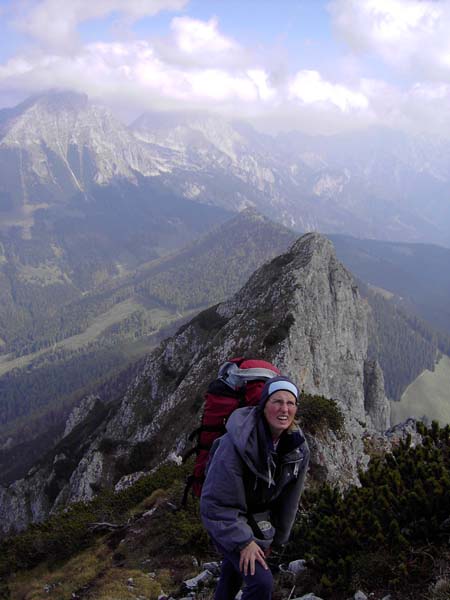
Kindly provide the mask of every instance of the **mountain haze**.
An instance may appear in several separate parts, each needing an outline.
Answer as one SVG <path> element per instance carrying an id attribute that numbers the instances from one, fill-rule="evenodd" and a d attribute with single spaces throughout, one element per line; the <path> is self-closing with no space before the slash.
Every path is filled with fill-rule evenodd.
<path id="1" fill-rule="evenodd" d="M 142 116 L 131 125 L 135 135 L 155 151 L 166 149 L 168 171 L 163 177 L 167 184 L 185 195 L 202 202 L 211 201 L 238 209 L 250 204 L 269 216 L 300 231 L 317 230 L 330 233 L 344 233 L 383 240 L 408 241 L 431 241 L 450 246 L 450 209 L 448 205 L 449 185 L 450 144 L 446 141 L 424 136 L 414 136 L 378 129 L 352 134 L 314 137 L 293 132 L 272 137 L 257 132 L 243 122 L 231 121 L 205 114 L 153 113 Z"/>
<path id="2" fill-rule="evenodd" d="M 165 203 L 179 199 L 176 209 L 212 206 L 234 211 L 251 206 L 268 216 L 300 231 L 314 230 L 387 240 L 438 243 L 450 247 L 449 177 L 450 145 L 444 140 L 377 129 L 345 135 L 312 137 L 294 132 L 272 136 L 260 133 L 244 122 L 232 121 L 206 113 L 151 113 L 142 115 L 128 129 L 104 108 L 90 103 L 85 96 L 68 92 L 54 92 L 28 100 L 17 107 L 0 112 L 0 171 L 2 178 L 0 197 L 4 223 L 8 226 L 18 225 L 27 236 L 39 213 L 48 213 L 55 203 L 70 218 L 85 210 L 87 200 L 119 185 L 120 199 L 150 185 L 145 195 L 165 195 Z M 157 246 L 161 241 L 153 239 L 150 245 Z M 128 223 L 129 214 L 120 216 Z M 172 220 L 168 233 L 176 226 Z"/>
<path id="3" fill-rule="evenodd" d="M 158 174 L 157 161 L 112 114 L 102 107 L 90 104 L 86 96 L 62 92 L 33 97 L 12 110 L 2 111 L 0 115 L 0 277 L 1 286 L 0 325 L 0 342 L 7 353 L 14 336 L 21 335 L 25 337 L 39 319 L 52 318 L 54 309 L 81 296 L 111 278 L 133 270 L 141 264 L 181 247 L 226 219 L 231 213 L 219 208 L 198 204 L 174 194 L 154 175 Z"/>

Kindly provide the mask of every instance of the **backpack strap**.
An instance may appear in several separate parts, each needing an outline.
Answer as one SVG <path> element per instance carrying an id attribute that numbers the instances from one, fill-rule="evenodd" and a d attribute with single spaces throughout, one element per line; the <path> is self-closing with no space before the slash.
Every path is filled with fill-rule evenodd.
<path id="1" fill-rule="evenodd" d="M 180 507 L 181 508 L 185 509 L 187 505 L 188 494 L 194 482 L 194 475 L 190 475 L 186 478 L 186 482 Z"/>
<path id="2" fill-rule="evenodd" d="M 225 424 L 217 425 L 208 425 L 202 424 L 194 430 L 192 431 L 188 437 L 188 440 L 192 442 L 194 438 L 199 436 L 199 434 L 203 431 L 212 432 L 216 432 L 225 433 L 226 429 Z"/>

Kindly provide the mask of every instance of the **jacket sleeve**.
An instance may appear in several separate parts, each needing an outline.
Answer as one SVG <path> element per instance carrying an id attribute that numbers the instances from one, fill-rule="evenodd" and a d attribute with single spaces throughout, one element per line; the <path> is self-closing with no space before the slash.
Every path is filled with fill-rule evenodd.
<path id="1" fill-rule="evenodd" d="M 301 495 L 303 489 L 310 456 L 309 449 L 305 441 L 302 447 L 303 458 L 297 478 L 293 479 L 285 488 L 280 495 L 276 502 L 273 513 L 273 521 L 276 531 L 274 538 L 274 545 L 285 545 L 288 541 L 296 516 Z"/>
<path id="2" fill-rule="evenodd" d="M 247 521 L 247 508 L 244 481 L 245 468 L 243 463 L 228 435 L 224 435 L 221 439 L 209 465 L 205 482 L 203 486 L 200 504 L 202 522 L 212 539 L 227 552 L 239 551 L 255 539 L 254 535 Z"/>

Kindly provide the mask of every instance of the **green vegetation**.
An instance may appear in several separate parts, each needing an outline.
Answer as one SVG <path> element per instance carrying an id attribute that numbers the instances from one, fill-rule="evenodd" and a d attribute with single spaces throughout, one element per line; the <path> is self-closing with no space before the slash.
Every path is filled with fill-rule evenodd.
<path id="1" fill-rule="evenodd" d="M 402 396 L 401 402 L 391 402 L 391 423 L 398 423 L 403 421 L 410 416 L 414 416 L 421 419 L 424 414 L 431 420 L 434 419 L 438 421 L 442 424 L 450 423 L 450 404 L 449 399 L 450 377 L 450 357 L 442 355 L 433 372 L 426 371 L 408 387 Z"/>
<path id="2" fill-rule="evenodd" d="M 395 294 L 403 303 L 410 313 L 415 314 L 429 323 L 435 328 L 450 334 L 450 315 L 448 308 L 450 293 L 450 280 L 449 275 L 450 249 L 438 245 L 405 243 L 358 239 L 341 235 L 330 235 L 339 258 L 354 275 L 364 281 Z"/>
<path id="3" fill-rule="evenodd" d="M 183 479 L 192 468 L 191 464 L 180 467 L 173 464 L 164 464 L 153 474 L 142 478 L 132 486 L 120 492 L 103 491 L 91 502 L 71 504 L 68 509 L 53 516 L 43 523 L 32 525 L 24 532 L 16 536 L 5 539 L 0 545 L 0 578 L 18 570 L 32 568 L 44 560 L 48 563 L 57 563 L 70 557 L 94 543 L 97 536 L 88 525 L 103 521 L 126 524 L 129 511 L 158 489 L 168 489 L 177 481 Z M 172 519 L 174 530 L 169 533 L 174 534 L 175 548 L 184 548 L 195 541 L 199 528 L 193 528 L 191 532 L 186 531 L 186 519 Z M 198 514 L 192 509 L 198 526 Z"/>
<path id="4" fill-rule="evenodd" d="M 2 440 L 12 439 L 16 442 L 0 450 L 0 482 L 9 483 L 25 475 L 37 459 L 50 450 L 63 431 L 65 421 L 73 405 L 89 394 L 100 396 L 108 405 L 124 394 L 129 382 L 141 366 L 142 361 L 136 356 L 129 356 L 119 346 L 111 348 L 109 353 L 93 349 L 86 355 L 79 351 L 70 355 L 63 353 L 61 359 L 24 373 L 14 371 L 0 379 L 0 387 L 7 379 L 9 386 L 0 390 L 4 399 L 0 412 L 1 418 L 12 417 L 2 428 Z M 141 354 L 148 350 L 145 346 L 140 350 Z M 27 388 L 22 388 L 24 382 L 28 384 Z M 78 377 L 79 369 L 83 374 Z M 18 394 L 23 389 L 23 395 Z M 22 412 L 23 416 L 17 416 Z"/>
<path id="5" fill-rule="evenodd" d="M 44 406 L 49 406 L 54 398 L 58 398 L 61 406 L 63 399 L 78 392 L 80 397 L 86 393 L 88 384 L 97 384 L 108 376 L 120 365 L 126 365 L 126 358 L 120 349 L 113 346 L 109 348 L 95 349 L 67 353 L 63 351 L 46 356 L 41 360 L 41 364 L 34 363 L 32 370 L 23 372 L 15 370 L 4 375 L 0 380 L 2 402 L 0 408 L 0 426 L 25 415 L 29 415 Z"/>
<path id="6" fill-rule="evenodd" d="M 21 306 L 27 315 L 22 326 L 4 323 L 9 335 L 3 336 L 7 341 L 7 351 L 17 354 L 27 354 L 50 346 L 62 340 L 82 333 L 89 327 L 113 320 L 119 321 L 118 305 L 130 308 L 124 317 L 130 318 L 130 322 L 121 324 L 124 333 L 140 336 L 155 330 L 155 319 L 150 311 L 159 310 L 169 314 L 182 313 L 201 309 L 225 299 L 238 290 L 261 264 L 282 252 L 297 238 L 296 234 L 257 215 L 240 215 L 181 251 L 169 257 L 153 261 L 130 276 L 104 286 L 82 297 L 58 298 L 53 305 L 50 301 L 56 292 L 48 286 L 37 289 L 21 284 Z M 17 295 L 17 291 L 13 289 L 9 298 L 10 306 Z M 16 274 L 10 278 L 10 286 L 16 285 Z M 133 314 L 137 309 L 141 314 Z M 40 298 L 38 305 L 35 296 Z M 30 311 L 35 318 L 30 318 Z M 0 318 L 0 335 L 2 330 Z"/>
<path id="7" fill-rule="evenodd" d="M 76 401 L 88 393 L 96 392 L 98 386 L 110 376 L 147 352 L 164 337 L 172 333 L 181 323 L 201 309 L 226 298 L 237 290 L 257 267 L 285 249 L 297 237 L 294 233 L 257 215 L 249 213 L 239 215 L 213 232 L 179 252 L 168 257 L 155 259 L 125 278 L 109 281 L 80 297 L 80 288 L 67 282 L 41 286 L 19 277 L 21 270 L 8 264 L 0 274 L 0 322 L 0 334 L 4 342 L 2 349 L 8 356 L 0 357 L 0 444 L 11 436 L 14 445 L 45 435 L 47 428 L 56 428 Z M 60 258 L 66 255 L 62 243 L 50 245 L 46 252 L 31 241 L 21 247 L 20 261 L 29 266 L 27 272 L 55 260 L 55 247 Z M 0 479 L 6 464 L 10 477 L 17 473 L 17 460 L 10 461 L 11 453 L 0 452 Z M 214 325 L 209 320 L 211 312 L 199 317 L 200 323 L 206 327 Z M 45 449 L 43 436 L 36 448 Z M 15 246 L 10 244 L 7 248 L 12 252 Z"/>
<path id="8" fill-rule="evenodd" d="M 439 352 L 450 354 L 450 336 L 437 332 L 429 325 L 420 319 L 407 313 L 404 309 L 387 300 L 381 295 L 372 291 L 359 281 L 360 292 L 367 298 L 371 308 L 371 317 L 369 321 L 369 356 L 378 360 L 384 374 L 386 395 L 392 400 L 400 400 L 402 394 L 408 385 L 413 381 L 426 369 L 433 371 Z"/>
<path id="9" fill-rule="evenodd" d="M 328 399 L 323 396 L 313 395 L 309 395 L 302 392 L 299 404 L 299 411 L 300 417 L 306 431 L 314 435 L 320 432 L 325 432 L 330 430 L 337 434 L 340 433 L 344 424 L 344 417 L 337 404 L 333 399 Z"/>
<path id="10" fill-rule="evenodd" d="M 433 575 L 433 567 L 442 553 L 448 552 L 448 517 L 450 513 L 450 426 L 441 429 L 435 421 L 429 430 L 419 423 L 419 429 L 423 437 L 423 444 L 413 448 L 410 437 L 390 454 L 372 460 L 367 472 L 360 474 L 361 487 L 352 487 L 343 493 L 327 486 L 305 495 L 305 510 L 295 526 L 288 552 L 296 556 L 307 556 L 312 573 L 310 583 L 318 594 L 326 598 L 345 598 L 356 589 L 411 592 L 412 596 L 405 595 L 399 597 L 423 598 Z"/>
<path id="11" fill-rule="evenodd" d="M 435 421 L 429 429 L 419 423 L 423 443 L 413 447 L 409 437 L 390 454 L 374 457 L 367 471 L 360 474 L 361 487 L 352 487 L 343 492 L 325 485 L 320 487 L 312 486 L 302 499 L 302 506 L 283 560 L 307 557 L 309 569 L 295 584 L 304 593 L 312 591 L 327 600 L 345 600 L 357 589 L 373 592 L 380 598 L 390 593 L 396 598 L 442 600 L 449 589 L 449 580 L 442 576 L 442 566 L 450 557 L 448 546 L 450 502 L 450 426 L 441 429 Z M 3 541 L 0 547 L 0 577 L 4 598 L 38 598 L 44 582 L 50 586 L 48 598 L 70 598 L 69 592 L 78 587 L 92 591 L 85 598 L 107 598 L 110 593 L 127 599 L 126 579 L 119 574 L 127 573 L 149 597 L 162 587 L 166 592 L 177 588 L 181 575 L 174 575 L 174 564 L 185 574 L 192 568 L 192 556 L 211 558 L 211 549 L 200 521 L 197 500 L 190 499 L 186 510 L 176 511 L 173 502 L 178 502 L 182 496 L 183 480 L 193 467 L 192 463 L 182 466 L 166 464 L 122 492 L 103 491 L 91 502 L 72 505 L 66 511 L 54 515 L 44 523 L 30 526 L 26 531 Z M 91 524 L 99 522 L 114 523 L 120 527 L 110 533 L 95 532 Z M 154 588 L 148 579 L 142 579 L 144 556 L 147 570 L 155 571 Z M 338 417 L 331 404 L 323 409 L 329 422 Z M 155 519 L 147 515 L 156 510 Z"/>
<path id="12" fill-rule="evenodd" d="M 120 492 L 103 491 L 91 502 L 74 504 L 64 511 L 54 515 L 42 524 L 32 525 L 22 533 L 4 540 L 0 545 L 0 598 L 12 600 L 34 600 L 43 597 L 58 600 L 69 600 L 74 592 L 92 600 L 107 600 L 143 597 L 156 600 L 162 592 L 178 589 L 183 578 L 193 576 L 192 554 L 206 558 L 209 546 L 206 533 L 200 522 L 198 500 L 191 499 L 183 512 L 175 509 L 181 497 L 185 478 L 192 468 L 192 462 L 183 466 L 166 463 L 155 472 L 142 478 L 130 487 Z M 96 529 L 94 524 L 107 523 L 115 526 Z M 154 518 L 150 517 L 153 511 L 158 511 Z"/>
<path id="13" fill-rule="evenodd" d="M 28 600 L 37 600 L 45 594 L 48 599 L 71 600 L 73 590 L 78 590 L 86 586 L 103 571 L 109 567 L 107 548 L 102 543 L 80 552 L 70 559 L 60 568 L 50 568 L 44 563 L 33 569 L 22 573 L 10 581 L 9 588 L 9 597 L 13 600 L 17 599 Z"/>

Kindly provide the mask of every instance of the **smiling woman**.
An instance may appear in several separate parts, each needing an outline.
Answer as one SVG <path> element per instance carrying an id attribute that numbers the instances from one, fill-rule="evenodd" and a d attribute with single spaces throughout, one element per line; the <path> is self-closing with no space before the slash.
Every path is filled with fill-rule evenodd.
<path id="1" fill-rule="evenodd" d="M 286 377 L 280 376 L 267 381 L 262 391 L 259 405 L 235 410 L 227 422 L 227 433 L 215 443 L 201 497 L 201 511 L 203 523 L 218 549 L 224 556 L 221 575 L 214 600 L 228 600 L 235 597 L 243 582 L 246 583 L 241 600 L 271 600 L 273 581 L 269 558 L 287 543 L 295 518 L 309 460 L 309 451 L 301 430 L 294 422 L 299 394 L 294 383 Z"/>

